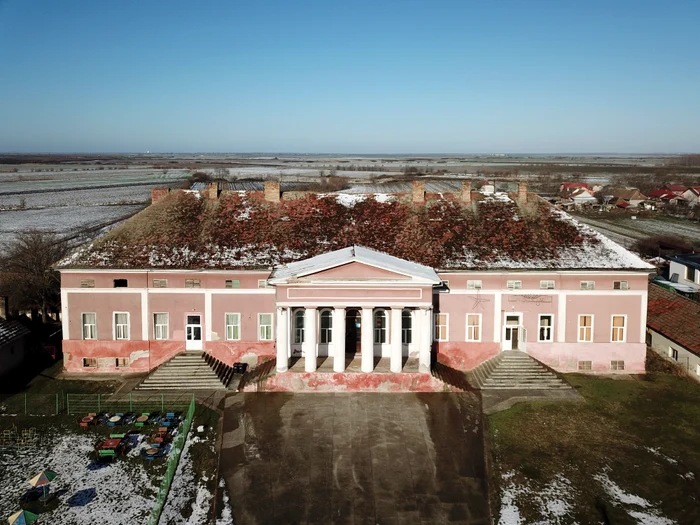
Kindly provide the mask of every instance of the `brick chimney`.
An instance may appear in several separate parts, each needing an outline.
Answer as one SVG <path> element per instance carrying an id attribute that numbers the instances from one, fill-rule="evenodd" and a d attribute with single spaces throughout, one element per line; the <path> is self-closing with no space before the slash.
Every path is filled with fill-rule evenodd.
<path id="1" fill-rule="evenodd" d="M 462 202 L 466 203 L 470 203 L 471 201 L 471 181 L 462 181 L 461 186 L 462 190 L 461 197 Z"/>
<path id="2" fill-rule="evenodd" d="M 276 203 L 280 201 L 280 182 L 276 181 L 264 181 L 264 197 L 266 201 Z"/>
<path id="3" fill-rule="evenodd" d="M 151 191 L 151 198 L 152 204 L 156 202 L 169 194 L 170 190 L 169 188 L 152 188 Z"/>
<path id="4" fill-rule="evenodd" d="M 412 181 L 412 203 L 425 203 L 425 183 L 422 181 Z"/>
<path id="5" fill-rule="evenodd" d="M 215 182 L 207 185 L 205 193 L 207 199 L 212 200 L 216 200 L 218 199 L 219 191 L 219 184 Z"/>
<path id="6" fill-rule="evenodd" d="M 526 203 L 527 201 L 527 182 L 519 182 L 518 185 L 518 196 L 517 198 L 519 203 Z"/>

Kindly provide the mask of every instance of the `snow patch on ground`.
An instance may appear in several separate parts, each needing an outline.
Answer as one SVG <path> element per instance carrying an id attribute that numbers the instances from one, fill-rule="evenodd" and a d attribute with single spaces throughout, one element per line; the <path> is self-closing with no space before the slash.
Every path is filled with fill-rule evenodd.
<path id="1" fill-rule="evenodd" d="M 570 514 L 572 510 L 571 500 L 574 490 L 569 480 L 561 474 L 557 475 L 553 480 L 541 487 L 535 487 L 528 484 L 523 485 L 513 482 L 515 471 L 502 474 L 503 486 L 501 493 L 501 505 L 499 525 L 518 525 L 524 523 L 524 518 L 520 515 L 520 511 L 517 505 L 517 501 L 524 498 L 537 504 L 541 519 L 535 523 L 541 525 L 554 525 L 562 523 L 569 523 L 566 519 Z"/>
<path id="2" fill-rule="evenodd" d="M 167 501 L 162 512 L 161 522 L 176 525 L 200 525 L 207 522 L 207 515 L 211 506 L 213 496 L 206 486 L 209 477 L 203 476 L 197 480 L 194 472 L 190 450 L 192 444 L 202 440 L 190 432 L 185 442 L 176 473 L 171 486 Z M 191 511 L 188 517 L 184 517 L 183 512 L 189 507 Z"/>
<path id="3" fill-rule="evenodd" d="M 94 463 L 93 458 L 95 435 L 55 433 L 51 432 L 35 447 L 12 453 L 0 454 L 0 515 L 7 516 L 19 509 L 20 498 L 30 489 L 27 480 L 42 470 L 47 469 L 55 471 L 59 476 L 50 484 L 50 494 L 57 498 L 59 503 L 57 508 L 41 513 L 41 522 L 71 525 L 82 525 L 88 523 L 132 524 L 145 523 L 154 504 L 164 469 L 162 465 L 147 464 L 139 458 L 118 458 L 111 463 Z"/>
<path id="4" fill-rule="evenodd" d="M 607 470 L 594 476 L 594 479 L 599 482 L 614 504 L 620 506 L 632 517 L 637 520 L 640 525 L 675 525 L 674 521 L 662 516 L 659 510 L 655 508 L 650 502 L 639 496 L 625 492 L 622 488 L 609 478 Z"/>
<path id="5" fill-rule="evenodd" d="M 225 481 L 223 477 L 222 477 L 219 484 L 219 488 L 222 495 L 223 507 L 221 513 L 221 517 L 216 520 L 216 525 L 234 525 L 233 515 L 229 497 L 225 485 Z"/>

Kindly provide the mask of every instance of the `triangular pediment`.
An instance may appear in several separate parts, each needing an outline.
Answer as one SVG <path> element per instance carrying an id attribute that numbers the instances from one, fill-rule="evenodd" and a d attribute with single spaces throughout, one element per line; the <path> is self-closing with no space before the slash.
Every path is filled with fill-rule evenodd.
<path id="1" fill-rule="evenodd" d="M 360 246 L 353 246 L 323 254 L 276 268 L 268 281 L 272 284 L 282 284 L 292 281 L 359 281 L 399 281 L 427 284 L 440 284 L 440 279 L 432 268 Z"/>

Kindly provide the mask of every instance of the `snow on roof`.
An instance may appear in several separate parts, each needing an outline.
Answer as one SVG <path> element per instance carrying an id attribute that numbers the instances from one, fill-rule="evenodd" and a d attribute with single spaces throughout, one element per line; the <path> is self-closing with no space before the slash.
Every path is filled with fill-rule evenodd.
<path id="1" fill-rule="evenodd" d="M 346 264 L 354 261 L 367 264 L 412 277 L 426 280 L 436 284 L 440 284 L 440 279 L 433 268 L 399 258 L 361 246 L 355 245 L 338 250 L 326 253 L 300 261 L 287 264 L 274 270 L 270 279 L 276 281 L 306 275 Z"/>
<path id="2" fill-rule="evenodd" d="M 60 268 L 270 269 L 286 265 L 300 271 L 305 265 L 334 260 L 343 249 L 357 250 L 379 266 L 396 265 L 412 274 L 427 272 L 426 268 L 448 270 L 549 269 L 632 270 L 647 271 L 654 268 L 621 246 L 532 195 L 526 205 L 515 201 L 507 193 L 497 192 L 466 204 L 442 194 L 425 204 L 416 205 L 389 194 L 309 194 L 298 199 L 274 203 L 266 202 L 260 194 L 231 192 L 217 200 L 201 199 L 184 192 L 172 193 L 97 240 L 73 253 L 59 264 Z"/>

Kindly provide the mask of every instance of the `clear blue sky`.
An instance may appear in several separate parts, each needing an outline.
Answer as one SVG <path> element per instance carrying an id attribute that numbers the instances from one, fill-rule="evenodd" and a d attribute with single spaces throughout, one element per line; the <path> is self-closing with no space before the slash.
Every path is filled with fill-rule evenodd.
<path id="1" fill-rule="evenodd" d="M 538 0 L 431 0 L 142 1 L 0 0 L 0 151 L 35 152 L 389 152 L 402 153 L 435 152 L 683 152 L 700 150 L 700 1 Z"/>

